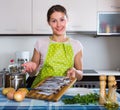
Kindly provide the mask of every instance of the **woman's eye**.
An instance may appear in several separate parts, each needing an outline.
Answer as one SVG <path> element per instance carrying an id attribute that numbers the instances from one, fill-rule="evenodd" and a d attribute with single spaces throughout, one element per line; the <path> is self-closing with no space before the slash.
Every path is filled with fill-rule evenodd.
<path id="1" fill-rule="evenodd" d="M 55 20 L 50 21 L 54 23 L 57 21 Z"/>
<path id="2" fill-rule="evenodd" d="M 61 19 L 61 21 L 64 21 L 66 19 Z"/>

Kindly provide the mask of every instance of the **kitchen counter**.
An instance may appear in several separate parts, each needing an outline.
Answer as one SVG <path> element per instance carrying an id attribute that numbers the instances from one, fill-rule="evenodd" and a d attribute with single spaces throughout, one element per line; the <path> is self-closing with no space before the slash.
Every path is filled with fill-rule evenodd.
<path id="1" fill-rule="evenodd" d="M 98 70 L 97 72 L 101 75 L 111 75 L 120 76 L 120 71 L 110 70 Z"/>
<path id="2" fill-rule="evenodd" d="M 105 106 L 97 105 L 86 105 L 74 104 L 70 104 L 66 105 L 62 102 L 62 98 L 66 97 L 65 96 L 64 94 L 63 97 L 57 102 L 53 102 L 41 100 L 33 99 L 25 98 L 25 100 L 21 102 L 15 102 L 17 101 L 7 99 L 6 96 L 2 95 L 1 91 L 2 89 L 1 87 L 0 89 L 0 110 L 7 110 L 5 109 L 13 110 L 17 110 L 15 109 L 20 110 L 22 109 L 27 110 L 38 110 L 36 109 L 43 110 L 107 110 L 103 107 Z M 120 104 L 120 94 L 117 93 L 117 97 L 118 95 L 117 99 Z M 98 89 L 91 89 L 95 92 L 98 92 Z M 78 90 L 78 88 L 76 88 L 73 89 L 76 91 L 76 89 Z"/>
<path id="3" fill-rule="evenodd" d="M 111 75 L 120 76 L 120 71 L 112 70 L 91 70 L 87 69 L 89 70 L 84 70 L 83 73 L 84 76 L 94 76 L 107 75 Z"/>

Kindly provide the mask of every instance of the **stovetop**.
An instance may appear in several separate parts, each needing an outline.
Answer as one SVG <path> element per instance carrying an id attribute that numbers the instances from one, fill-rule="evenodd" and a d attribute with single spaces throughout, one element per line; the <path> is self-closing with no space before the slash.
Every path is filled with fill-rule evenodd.
<path id="1" fill-rule="evenodd" d="M 89 74 L 93 73 L 91 74 L 97 74 L 99 73 L 92 69 L 83 69 L 83 73 Z"/>

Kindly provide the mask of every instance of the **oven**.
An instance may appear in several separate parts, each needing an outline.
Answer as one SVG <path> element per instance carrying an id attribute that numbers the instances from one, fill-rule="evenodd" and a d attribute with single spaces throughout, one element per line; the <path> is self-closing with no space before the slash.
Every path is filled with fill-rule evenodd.
<path id="1" fill-rule="evenodd" d="M 84 88 L 99 88 L 99 75 L 98 75 L 98 72 L 95 71 L 95 70 L 83 70 L 83 75 L 84 75 L 82 80 L 79 81 L 76 81 L 76 83 L 73 85 L 73 87 L 84 87 Z M 84 74 L 85 74 L 85 75 Z"/>
<path id="2" fill-rule="evenodd" d="M 99 81 L 99 76 L 98 72 L 97 72 L 94 70 L 83 70 L 83 79 L 79 81 L 75 81 L 77 82 L 72 86 L 74 87 L 78 87 L 91 88 L 100 88 Z M 117 92 L 120 93 L 120 76 L 119 75 L 115 75 L 117 83 Z M 106 85 L 106 88 L 108 88 L 108 85 Z"/>

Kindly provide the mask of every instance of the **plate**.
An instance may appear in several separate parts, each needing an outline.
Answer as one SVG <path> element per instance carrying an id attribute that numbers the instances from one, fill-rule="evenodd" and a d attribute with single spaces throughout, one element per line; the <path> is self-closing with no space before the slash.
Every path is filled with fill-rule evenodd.
<path id="1" fill-rule="evenodd" d="M 69 88 L 64 95 L 70 96 L 74 96 L 78 94 L 83 95 L 89 94 L 90 93 L 94 93 L 94 91 L 90 89 L 86 88 Z"/>

